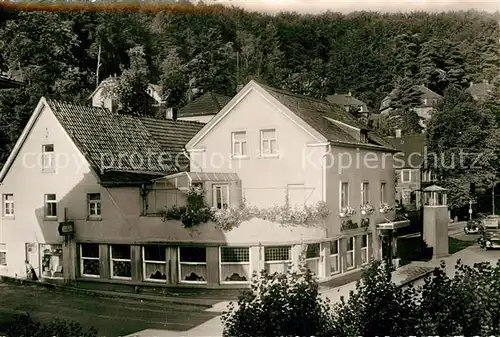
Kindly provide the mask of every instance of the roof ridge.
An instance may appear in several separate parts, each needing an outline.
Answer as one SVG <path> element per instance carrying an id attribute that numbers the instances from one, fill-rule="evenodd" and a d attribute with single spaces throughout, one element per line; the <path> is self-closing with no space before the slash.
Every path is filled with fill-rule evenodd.
<path id="1" fill-rule="evenodd" d="M 195 121 L 181 120 L 177 119 L 175 120 L 163 117 L 161 118 L 154 117 L 148 116 L 145 116 L 141 117 L 137 117 L 140 119 L 148 119 L 162 121 L 167 121 L 176 123 L 193 124 L 200 125 L 204 125 L 206 124 L 201 122 Z"/>

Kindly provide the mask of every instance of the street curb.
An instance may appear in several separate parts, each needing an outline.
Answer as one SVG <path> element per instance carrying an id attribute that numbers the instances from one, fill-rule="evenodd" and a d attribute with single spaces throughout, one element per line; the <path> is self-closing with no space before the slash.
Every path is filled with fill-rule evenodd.
<path id="1" fill-rule="evenodd" d="M 60 285 L 39 281 L 33 281 L 20 279 L 4 276 L 0 276 L 0 282 L 4 282 L 13 284 L 16 283 L 21 285 L 26 284 L 38 286 L 60 291 L 91 295 L 96 295 L 100 297 L 111 298 L 121 298 L 136 299 L 151 302 L 160 302 L 188 306 L 193 306 L 208 309 L 213 307 L 213 305 L 201 303 L 188 299 L 178 300 L 165 297 L 150 295 L 142 296 L 139 294 L 131 293 L 115 292 L 111 291 L 107 292 L 103 291 L 87 289 L 83 289 L 75 287 Z"/>

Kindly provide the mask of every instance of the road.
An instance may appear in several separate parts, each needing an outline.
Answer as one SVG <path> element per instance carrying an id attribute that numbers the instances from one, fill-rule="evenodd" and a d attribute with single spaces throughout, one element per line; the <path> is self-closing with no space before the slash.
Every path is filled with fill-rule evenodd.
<path id="1" fill-rule="evenodd" d="M 0 326 L 14 315 L 29 311 L 34 319 L 41 321 L 47 321 L 55 317 L 77 321 L 85 327 L 93 326 L 99 331 L 99 336 L 108 337 L 124 336 L 148 328 L 166 330 L 185 331 L 193 328 L 218 315 L 218 313 L 203 311 L 207 308 L 197 306 L 144 301 L 134 299 L 102 298 L 84 294 L 76 294 L 29 285 L 0 283 Z"/>

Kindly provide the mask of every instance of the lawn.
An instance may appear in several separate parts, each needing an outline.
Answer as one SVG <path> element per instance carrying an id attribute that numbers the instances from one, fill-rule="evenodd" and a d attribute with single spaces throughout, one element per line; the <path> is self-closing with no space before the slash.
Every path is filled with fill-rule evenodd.
<path id="1" fill-rule="evenodd" d="M 475 241 L 467 241 L 461 240 L 451 237 L 449 237 L 449 254 L 454 254 L 459 251 L 464 249 L 475 244 Z"/>

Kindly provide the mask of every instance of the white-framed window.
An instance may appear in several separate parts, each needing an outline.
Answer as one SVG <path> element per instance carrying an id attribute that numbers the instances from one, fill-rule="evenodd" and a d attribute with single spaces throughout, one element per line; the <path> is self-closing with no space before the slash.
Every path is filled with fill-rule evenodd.
<path id="1" fill-rule="evenodd" d="M 381 182 L 380 187 L 380 200 L 381 204 L 384 203 L 386 203 L 386 182 Z"/>
<path id="2" fill-rule="evenodd" d="M 306 266 L 313 274 L 318 275 L 319 273 L 319 267 L 320 257 L 321 247 L 320 243 L 313 243 L 311 244 L 307 244 L 306 255 Z"/>
<path id="3" fill-rule="evenodd" d="M 229 185 L 227 184 L 224 184 L 220 185 L 213 185 L 213 207 L 214 207 L 218 209 L 224 209 L 228 207 L 229 205 Z"/>
<path id="4" fill-rule="evenodd" d="M 346 258 L 346 267 L 348 270 L 354 268 L 355 266 L 355 237 L 351 237 L 347 239 Z"/>
<path id="5" fill-rule="evenodd" d="M 220 255 L 220 279 L 221 283 L 231 283 L 235 282 L 239 283 L 244 282 L 249 282 L 251 278 L 252 273 L 250 265 L 250 248 L 246 247 L 220 247 L 219 257 Z"/>
<path id="6" fill-rule="evenodd" d="M 3 194 L 2 198 L 3 202 L 3 216 L 8 217 L 13 217 L 14 215 L 14 195 L 12 194 Z"/>
<path id="7" fill-rule="evenodd" d="M 330 242 L 330 275 L 332 275 L 336 274 L 340 272 L 340 268 L 339 249 L 339 240 L 335 240 Z"/>
<path id="8" fill-rule="evenodd" d="M 402 183 L 406 183 L 411 182 L 411 170 L 409 169 L 402 169 L 400 175 L 401 173 L 401 181 Z"/>
<path id="9" fill-rule="evenodd" d="M 349 205 L 349 187 L 348 182 L 341 182 L 340 185 L 340 208 L 348 207 Z"/>
<path id="10" fill-rule="evenodd" d="M 110 245 L 110 260 L 111 278 L 122 279 L 131 280 L 131 250 L 129 245 Z"/>
<path id="11" fill-rule="evenodd" d="M 101 200 L 100 193 L 88 193 L 87 196 L 88 216 L 91 218 L 100 218 L 101 216 Z"/>
<path id="12" fill-rule="evenodd" d="M 167 282 L 167 262 L 166 251 L 167 247 L 158 245 L 153 245 L 149 246 L 143 246 L 143 268 L 144 274 L 143 276 L 144 280 L 156 282 Z"/>
<path id="13" fill-rule="evenodd" d="M 7 266 L 7 247 L 5 243 L 0 243 L 0 267 L 4 267 Z"/>
<path id="14" fill-rule="evenodd" d="M 292 263 L 291 258 L 291 246 L 269 246 L 264 248 L 264 252 L 265 268 L 268 273 L 281 272 L 287 272 Z"/>
<path id="15" fill-rule="evenodd" d="M 361 186 L 362 204 L 363 206 L 369 203 L 369 183 L 367 182 L 363 182 L 362 181 Z"/>
<path id="16" fill-rule="evenodd" d="M 206 247 L 178 247 L 179 263 L 179 281 L 182 283 L 206 283 L 207 276 L 206 253 Z"/>
<path id="17" fill-rule="evenodd" d="M 44 144 L 46 145 L 42 145 L 42 171 L 53 171 L 55 168 L 55 160 L 54 145 L 52 144 Z"/>
<path id="18" fill-rule="evenodd" d="M 260 149 L 261 156 L 265 157 L 268 156 L 277 156 L 278 154 L 276 129 L 266 129 L 260 131 L 261 144 Z"/>
<path id="19" fill-rule="evenodd" d="M 369 239 L 368 234 L 365 234 L 361 236 L 361 264 L 363 265 L 368 264 L 369 260 L 369 248 L 368 250 Z"/>
<path id="20" fill-rule="evenodd" d="M 248 155 L 247 151 L 247 147 L 246 132 L 244 131 L 239 131 L 237 132 L 232 132 L 231 136 L 232 140 L 232 156 L 236 158 L 241 157 L 245 157 Z"/>
<path id="21" fill-rule="evenodd" d="M 48 218 L 56 218 L 57 216 L 57 207 L 56 194 L 45 194 L 44 198 L 45 200 L 45 217 Z"/>
<path id="22" fill-rule="evenodd" d="M 96 278 L 100 277 L 100 263 L 99 244 L 93 243 L 81 243 L 80 246 L 80 270 L 81 276 L 86 277 L 92 277 Z"/>

